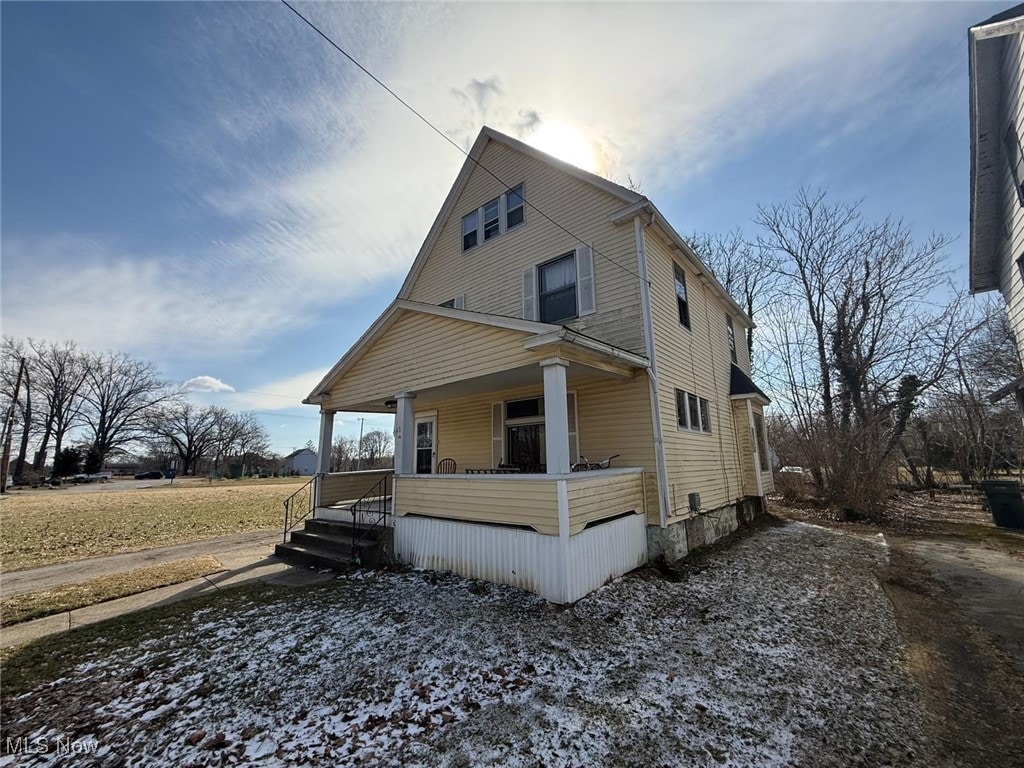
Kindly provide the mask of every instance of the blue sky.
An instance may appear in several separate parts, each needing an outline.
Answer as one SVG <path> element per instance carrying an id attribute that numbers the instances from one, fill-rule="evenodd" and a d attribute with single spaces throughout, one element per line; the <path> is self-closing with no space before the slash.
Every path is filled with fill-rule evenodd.
<path id="1" fill-rule="evenodd" d="M 192 397 L 263 414 L 276 451 L 286 452 L 317 436 L 316 411 L 298 402 L 393 298 L 460 166 L 462 157 L 328 46 L 280 3 L 4 3 L 0 7 L 0 110 L 3 333 L 75 340 L 88 347 L 125 349 L 156 363 L 165 376 L 180 383 L 203 376 L 211 390 Z M 960 237 L 950 250 L 952 262 L 966 265 L 968 212 L 967 28 L 1010 5 L 976 3 L 884 4 L 469 5 L 298 3 L 298 8 L 454 139 L 467 148 L 483 123 L 549 149 L 565 149 L 565 134 L 587 143 L 603 174 L 620 181 L 632 176 L 682 233 L 747 225 L 758 204 L 786 200 L 802 185 L 827 187 L 835 199 L 863 200 L 866 214 L 903 216 L 920 236 L 936 230 Z M 353 418 L 336 429 L 351 435 L 360 427 Z M 390 426 L 379 414 L 366 427 Z"/>

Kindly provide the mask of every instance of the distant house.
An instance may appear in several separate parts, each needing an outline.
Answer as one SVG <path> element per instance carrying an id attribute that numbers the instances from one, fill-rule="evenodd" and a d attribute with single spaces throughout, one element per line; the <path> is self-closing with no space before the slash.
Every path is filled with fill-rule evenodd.
<path id="1" fill-rule="evenodd" d="M 317 453 L 307 448 L 294 451 L 284 458 L 283 464 L 286 472 L 294 472 L 305 476 L 314 475 L 317 471 Z"/>
<path id="2" fill-rule="evenodd" d="M 972 293 L 1000 290 L 1007 304 L 1011 326 L 1016 337 L 1018 351 L 1024 358 L 1024 70 L 1022 38 L 1024 31 L 1024 5 L 1018 5 L 969 29 L 971 146 L 970 289 Z M 1024 378 L 996 393 L 1005 396 L 1015 391 L 1020 406 L 1024 411 Z"/>
<path id="3" fill-rule="evenodd" d="M 395 557 L 407 563 L 520 586 L 560 603 L 570 602 L 656 556 L 673 560 L 728 533 L 761 511 L 772 482 L 762 411 L 769 398 L 752 382 L 744 335 L 752 322 L 649 199 L 638 193 L 570 165 L 489 128 L 484 127 L 436 219 L 398 296 L 304 401 L 321 407 L 321 459 L 316 527 L 362 512 L 358 502 L 347 511 L 336 509 L 343 500 L 367 498 L 375 483 L 390 482 Z M 335 412 L 395 413 L 395 472 L 327 473 Z M 305 531 L 291 550 L 307 557 L 316 531 Z M 289 557 L 288 543 L 277 550 Z"/>

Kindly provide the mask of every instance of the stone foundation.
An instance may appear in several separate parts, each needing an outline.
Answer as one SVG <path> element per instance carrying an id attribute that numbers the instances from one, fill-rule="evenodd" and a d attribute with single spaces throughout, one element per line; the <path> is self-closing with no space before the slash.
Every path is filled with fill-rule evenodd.
<path id="1" fill-rule="evenodd" d="M 648 555 L 650 560 L 662 558 L 671 563 L 684 557 L 691 551 L 710 545 L 736 531 L 742 526 L 751 524 L 764 514 L 765 506 L 761 497 L 748 497 L 714 510 L 699 513 L 695 516 L 663 528 L 656 526 L 647 526 Z"/>

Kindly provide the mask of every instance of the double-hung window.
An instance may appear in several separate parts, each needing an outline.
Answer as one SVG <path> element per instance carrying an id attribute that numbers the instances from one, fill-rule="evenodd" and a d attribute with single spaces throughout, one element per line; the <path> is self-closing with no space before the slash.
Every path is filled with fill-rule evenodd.
<path id="1" fill-rule="evenodd" d="M 681 429 L 709 433 L 711 432 L 710 408 L 708 400 L 692 393 L 676 390 L 677 418 L 678 424 Z"/>
<path id="2" fill-rule="evenodd" d="M 676 264 L 674 267 L 674 274 L 675 290 L 677 298 L 679 321 L 685 328 L 690 328 L 690 317 L 685 276 L 683 270 Z"/>
<path id="3" fill-rule="evenodd" d="M 478 243 L 479 215 L 479 211 L 474 211 L 462 218 L 462 246 L 464 251 L 475 247 Z"/>
<path id="4" fill-rule="evenodd" d="M 521 184 L 511 190 L 506 195 L 506 230 L 511 229 L 521 224 L 525 221 L 525 208 L 523 194 L 523 185 Z"/>
<path id="5" fill-rule="evenodd" d="M 483 205 L 483 238 L 485 242 L 497 236 L 500 232 L 500 198 L 497 198 Z"/>
<path id="6" fill-rule="evenodd" d="M 737 353 L 736 340 L 733 317 L 727 313 L 726 318 L 727 334 L 730 353 L 732 363 L 737 363 Z"/>
<path id="7" fill-rule="evenodd" d="M 524 184 L 519 184 L 462 217 L 462 248 L 464 252 L 495 238 L 516 227 L 522 225 L 525 221 Z"/>
<path id="8" fill-rule="evenodd" d="M 540 322 L 554 323 L 578 316 L 577 301 L 577 284 L 575 250 L 538 268 Z"/>

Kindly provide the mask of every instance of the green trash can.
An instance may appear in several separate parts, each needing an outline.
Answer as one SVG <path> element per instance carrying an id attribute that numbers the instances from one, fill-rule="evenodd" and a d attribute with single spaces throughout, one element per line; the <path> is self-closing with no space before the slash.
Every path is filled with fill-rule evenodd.
<path id="1" fill-rule="evenodd" d="M 1022 497 L 1020 483 L 1016 481 L 1006 480 L 987 480 L 981 482 L 980 486 L 984 496 L 985 502 L 991 513 L 996 526 L 1008 528 L 1024 529 L 1024 501 Z"/>

